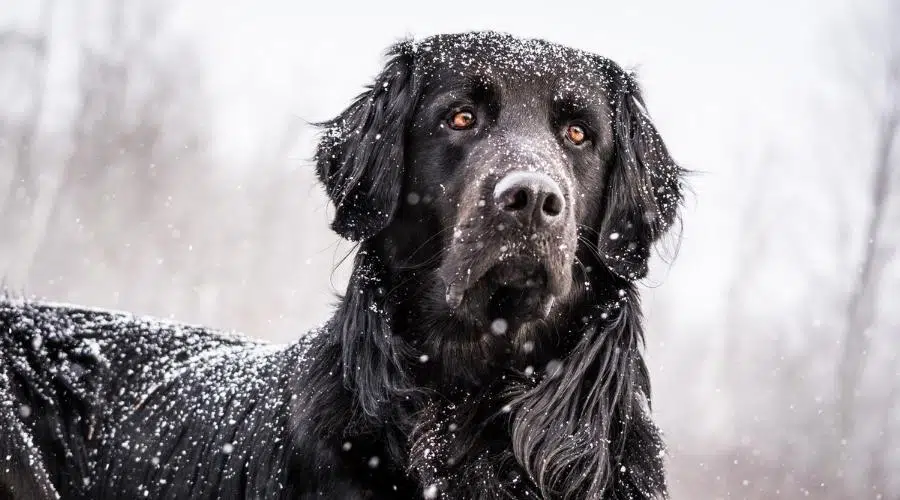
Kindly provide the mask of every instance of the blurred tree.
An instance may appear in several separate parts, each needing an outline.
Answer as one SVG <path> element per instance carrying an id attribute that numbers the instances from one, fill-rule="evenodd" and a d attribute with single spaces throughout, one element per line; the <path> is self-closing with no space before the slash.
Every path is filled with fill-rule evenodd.
<path id="1" fill-rule="evenodd" d="M 40 188 L 40 170 L 35 161 L 38 137 L 44 114 L 44 105 L 48 91 L 47 80 L 49 65 L 53 18 L 56 4 L 55 0 L 43 0 L 38 7 L 38 28 L 33 32 L 12 28 L 0 31 L 0 78 L 9 79 L 7 91 L 13 101 L 11 109 L 0 118 L 0 150 L 5 146 L 11 149 L 11 155 L 4 163 L 8 162 L 10 175 L 5 186 L 0 185 L 0 231 L 4 235 L 0 245 L 0 271 L 8 269 L 29 226 Z"/>
<path id="2" fill-rule="evenodd" d="M 81 23 L 76 109 L 69 127 L 72 147 L 59 172 L 58 190 L 52 198 L 45 217 L 32 225 L 35 235 L 26 257 L 19 258 L 16 268 L 27 273 L 33 260 L 48 262 L 65 257 L 67 274 L 74 282 L 99 270 L 129 270 L 133 285 L 148 289 L 174 277 L 165 271 L 174 263 L 188 275 L 193 268 L 181 259 L 200 259 L 181 238 L 202 222 L 189 209 L 204 202 L 216 182 L 202 181 L 211 164 L 203 121 L 205 95 L 201 67 L 189 47 L 162 36 L 170 6 L 169 2 L 103 0 L 81 14 L 95 21 Z M 82 250 L 76 256 L 59 256 L 60 244 Z M 152 301 L 151 293 L 141 296 Z"/>
<path id="3" fill-rule="evenodd" d="M 859 156 L 870 163 L 871 180 L 867 201 L 867 216 L 862 243 L 862 251 L 846 307 L 838 371 L 838 391 L 835 411 L 838 418 L 837 438 L 840 449 L 840 469 L 845 468 L 848 460 L 848 441 L 853 440 L 859 408 L 858 402 L 863 371 L 870 353 L 876 315 L 881 298 L 881 284 L 887 266 L 895 256 L 900 243 L 897 239 L 897 225 L 891 225 L 888 215 L 900 170 L 900 157 L 895 151 L 900 131 L 900 0 L 887 0 L 882 3 L 884 10 L 876 12 L 860 34 L 864 52 L 859 59 L 870 63 L 865 66 L 866 79 L 854 79 L 862 85 L 854 91 L 862 96 L 872 127 L 872 154 Z"/>

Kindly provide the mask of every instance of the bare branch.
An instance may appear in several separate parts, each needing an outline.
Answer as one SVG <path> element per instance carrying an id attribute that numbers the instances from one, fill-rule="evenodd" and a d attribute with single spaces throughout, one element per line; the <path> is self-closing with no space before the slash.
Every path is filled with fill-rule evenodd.
<path id="1" fill-rule="evenodd" d="M 864 367 L 870 351 L 871 340 L 871 330 L 874 324 L 878 301 L 878 290 L 884 270 L 896 251 L 897 242 L 888 241 L 889 231 L 885 231 L 885 220 L 893 183 L 900 168 L 892 158 L 900 130 L 900 97 L 897 90 L 900 85 L 900 36 L 889 32 L 883 54 L 878 55 L 883 58 L 883 80 L 874 84 L 883 88 L 873 90 L 882 97 L 876 100 L 880 107 L 875 125 L 875 148 L 873 156 L 873 173 L 869 202 L 869 215 L 863 243 L 863 253 L 853 287 L 847 305 L 842 347 L 838 364 L 838 394 L 836 411 L 838 418 L 838 440 L 845 443 L 854 434 L 857 397 Z M 846 447 L 839 443 L 837 448 L 842 450 L 839 462 L 846 463 Z M 874 92 L 870 87 L 862 92 Z"/>

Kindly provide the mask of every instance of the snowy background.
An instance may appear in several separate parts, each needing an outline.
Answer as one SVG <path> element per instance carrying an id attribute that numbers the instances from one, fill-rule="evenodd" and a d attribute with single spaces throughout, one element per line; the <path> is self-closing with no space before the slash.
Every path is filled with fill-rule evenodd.
<path id="1" fill-rule="evenodd" d="M 597 52 L 638 69 L 651 112 L 674 154 L 693 174 L 679 251 L 671 264 L 659 258 L 644 290 L 656 414 L 670 444 L 673 498 L 900 498 L 900 234 L 900 0 L 664 1 L 537 2 L 502 5 L 488 3 L 293 2 L 274 0 L 32 0 L 0 0 L 0 275 L 14 292 L 168 317 L 240 331 L 284 343 L 324 320 L 347 279 L 349 246 L 327 231 L 331 211 L 312 175 L 313 122 L 331 118 L 380 70 L 382 49 L 403 36 L 487 28 L 542 38 Z"/>

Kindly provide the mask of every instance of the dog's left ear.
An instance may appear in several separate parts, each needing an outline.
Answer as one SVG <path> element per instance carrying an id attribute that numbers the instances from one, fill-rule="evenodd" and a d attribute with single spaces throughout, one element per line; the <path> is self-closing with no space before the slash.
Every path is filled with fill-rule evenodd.
<path id="1" fill-rule="evenodd" d="M 337 117 L 320 125 L 325 129 L 318 145 L 316 157 L 317 174 L 337 210 L 331 228 L 345 238 L 356 241 L 363 240 L 376 234 L 389 223 L 398 205 L 401 193 L 404 168 L 404 142 L 406 129 L 416 106 L 420 90 L 413 71 L 413 50 L 410 42 L 401 42 L 388 51 L 388 61 L 374 83 Z"/>
<path id="2" fill-rule="evenodd" d="M 615 160 L 608 177 L 604 195 L 604 211 L 599 233 L 598 249 L 605 265 L 618 276 L 630 280 L 642 279 L 647 273 L 647 264 L 653 243 L 673 224 L 682 198 L 682 170 L 672 158 L 647 112 L 638 86 L 633 76 L 622 71 L 616 99 L 613 124 L 615 139 Z"/>

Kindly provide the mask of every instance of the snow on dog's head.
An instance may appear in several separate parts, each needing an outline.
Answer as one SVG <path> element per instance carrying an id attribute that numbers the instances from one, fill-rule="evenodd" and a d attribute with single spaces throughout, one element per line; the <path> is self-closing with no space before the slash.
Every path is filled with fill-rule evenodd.
<path id="1" fill-rule="evenodd" d="M 587 273 L 606 271 L 630 281 L 644 276 L 652 242 L 672 223 L 680 196 L 680 171 L 648 118 L 634 78 L 610 60 L 597 55 L 540 40 L 520 39 L 501 33 L 481 32 L 438 36 L 398 44 L 390 50 L 387 65 L 368 90 L 338 117 L 327 123 L 317 154 L 318 174 L 337 208 L 332 228 L 351 240 L 380 239 L 398 267 L 433 273 L 428 295 L 441 298 L 432 305 L 468 324 L 487 326 L 498 317 L 507 322 L 509 334 L 532 321 L 542 320 L 589 292 Z M 599 259 L 598 267 L 586 264 Z"/>

